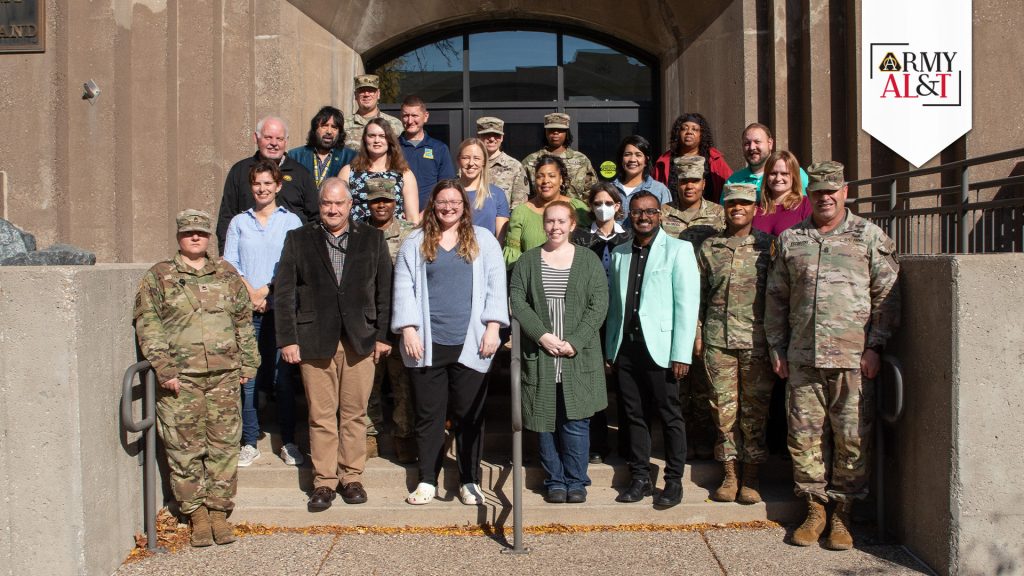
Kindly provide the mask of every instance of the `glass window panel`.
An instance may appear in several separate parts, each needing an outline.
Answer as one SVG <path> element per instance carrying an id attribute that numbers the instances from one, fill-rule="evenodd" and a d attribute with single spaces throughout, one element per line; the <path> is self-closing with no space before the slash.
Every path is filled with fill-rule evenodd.
<path id="1" fill-rule="evenodd" d="M 528 155 L 542 148 L 544 143 L 544 131 L 542 123 L 506 123 L 504 129 L 505 133 L 502 145 L 502 150 L 514 158 L 521 161 Z"/>
<path id="2" fill-rule="evenodd" d="M 580 122 L 578 126 L 579 132 L 576 143 L 578 150 L 588 157 L 601 179 L 611 180 L 615 177 L 605 178 L 600 175 L 602 163 L 607 162 L 617 163 L 615 155 L 619 145 L 624 138 L 637 133 L 639 129 L 639 122 Z"/>
<path id="3" fill-rule="evenodd" d="M 374 73 L 381 77 L 381 103 L 399 104 L 404 97 L 413 94 L 420 96 L 425 102 L 461 102 L 463 98 L 462 82 L 463 72 L 463 36 L 456 36 L 420 47 L 390 61 L 376 69 Z"/>
<path id="4" fill-rule="evenodd" d="M 607 46 L 583 39 L 565 35 L 563 39 L 563 47 L 565 96 L 568 101 L 598 101 L 611 100 L 643 103 L 652 101 L 652 72 L 650 68 L 639 61 Z"/>
<path id="5" fill-rule="evenodd" d="M 522 31 L 504 31 L 469 35 L 470 93 L 473 102 L 530 101 L 552 101 L 557 99 L 557 37 L 554 33 Z"/>

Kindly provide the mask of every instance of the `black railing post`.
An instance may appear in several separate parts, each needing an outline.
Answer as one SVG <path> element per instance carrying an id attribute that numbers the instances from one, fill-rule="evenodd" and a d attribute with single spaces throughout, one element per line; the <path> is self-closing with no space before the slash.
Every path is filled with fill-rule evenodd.
<path id="1" fill-rule="evenodd" d="M 962 167 L 961 180 L 961 189 L 958 216 L 959 220 L 958 224 L 958 244 L 959 252 L 967 254 L 969 250 L 969 243 L 970 227 L 968 222 L 967 207 L 969 204 L 969 167 L 966 165 Z"/>
<path id="2" fill-rule="evenodd" d="M 518 320 L 512 319 L 511 326 L 511 338 L 512 346 L 510 366 L 510 375 L 511 379 L 510 394 L 512 430 L 513 470 L 513 549 L 503 551 L 514 554 L 524 554 L 530 552 L 523 544 L 522 498 L 523 494 L 522 435 L 523 426 L 522 421 L 521 388 L 521 339 L 520 326 Z"/>
<path id="3" fill-rule="evenodd" d="M 156 399 L 156 374 L 149 362 L 145 360 L 132 365 L 126 370 L 123 380 L 120 410 L 123 427 L 130 432 L 144 432 L 143 477 L 144 521 L 147 538 L 147 549 L 153 552 L 162 552 L 167 551 L 158 546 L 158 536 L 156 526 L 156 508 L 155 493 L 156 471 L 155 457 L 156 451 Z M 143 374 L 143 419 L 135 422 L 132 412 L 132 393 L 136 374 Z"/>
<path id="4" fill-rule="evenodd" d="M 887 519 L 885 509 L 884 487 L 885 439 L 884 428 L 885 424 L 894 424 L 901 418 L 903 411 L 903 381 L 901 364 L 893 355 L 885 354 L 882 358 L 882 365 L 879 373 L 876 377 L 875 388 L 876 404 L 875 439 L 875 488 L 877 539 L 881 542 L 887 541 Z M 891 410 L 885 411 L 883 404 L 884 394 L 879 383 L 884 382 L 881 371 L 887 367 L 891 368 L 892 378 L 892 387 L 895 406 Z"/>
<path id="5" fill-rule="evenodd" d="M 888 234 L 891 239 L 899 245 L 899 241 L 896 236 L 896 218 L 893 214 L 896 208 L 898 200 L 897 181 L 895 178 L 890 182 L 889 199 L 889 207 L 890 215 L 888 229 Z"/>

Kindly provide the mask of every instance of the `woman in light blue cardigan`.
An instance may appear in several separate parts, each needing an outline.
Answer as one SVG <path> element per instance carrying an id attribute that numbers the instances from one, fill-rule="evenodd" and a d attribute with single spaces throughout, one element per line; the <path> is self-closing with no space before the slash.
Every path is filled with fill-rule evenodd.
<path id="1" fill-rule="evenodd" d="M 432 191 L 420 226 L 402 245 L 397 256 L 394 276 L 391 329 L 401 335 L 401 352 L 413 386 L 420 482 L 406 500 L 411 504 L 426 504 L 436 496 L 438 476 L 442 465 L 446 410 L 451 397 L 457 428 L 456 437 L 460 482 L 460 500 L 467 505 L 484 504 L 484 498 L 479 486 L 481 433 L 486 392 L 485 376 L 499 344 L 498 329 L 509 325 L 505 271 L 501 248 L 494 236 L 484 228 L 473 226 L 471 208 L 466 191 L 457 179 L 440 181 Z"/>

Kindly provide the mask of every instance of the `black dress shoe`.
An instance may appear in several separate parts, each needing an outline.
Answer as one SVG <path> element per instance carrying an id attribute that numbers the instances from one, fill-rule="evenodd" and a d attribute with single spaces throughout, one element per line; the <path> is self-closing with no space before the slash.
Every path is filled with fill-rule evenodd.
<path id="1" fill-rule="evenodd" d="M 577 490 L 569 490 L 566 500 L 567 503 L 574 504 L 586 503 L 587 494 L 585 490 L 575 489 Z"/>
<path id="2" fill-rule="evenodd" d="M 307 504 L 309 510 L 314 511 L 326 510 L 330 507 L 336 495 L 334 490 L 322 486 L 315 489 L 312 494 L 311 494 Z"/>
<path id="3" fill-rule="evenodd" d="M 654 505 L 658 507 L 668 508 L 677 505 L 681 502 L 683 489 L 682 488 L 681 481 L 677 480 L 667 481 L 665 486 L 659 495 L 654 498 Z"/>
<path id="4" fill-rule="evenodd" d="M 652 494 L 653 490 L 650 480 L 646 479 L 633 479 L 627 490 L 616 497 L 616 501 L 622 503 L 633 503 L 641 501 L 643 498 Z"/>
<path id="5" fill-rule="evenodd" d="M 340 490 L 342 498 L 346 504 L 358 504 L 365 503 L 368 499 L 367 494 L 360 482 L 352 482 L 342 486 Z"/>
<path id="6" fill-rule="evenodd" d="M 549 503 L 556 504 L 565 503 L 567 500 L 567 492 L 563 489 L 552 489 L 547 491 L 547 493 L 545 497 L 545 501 Z"/>
<path id="7" fill-rule="evenodd" d="M 604 459 L 602 455 L 598 452 L 593 452 L 589 454 L 589 464 L 599 464 L 603 463 Z"/>

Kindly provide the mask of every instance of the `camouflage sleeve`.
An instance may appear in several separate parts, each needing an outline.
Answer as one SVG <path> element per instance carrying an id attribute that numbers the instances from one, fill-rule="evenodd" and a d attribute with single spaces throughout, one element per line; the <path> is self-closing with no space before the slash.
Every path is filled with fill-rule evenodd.
<path id="1" fill-rule="evenodd" d="M 589 191 L 591 187 L 599 181 L 595 170 L 590 159 L 585 157 L 586 161 L 585 169 L 584 188 L 584 196 Z"/>
<path id="2" fill-rule="evenodd" d="M 536 152 L 524 158 L 522 162 L 523 169 L 526 180 L 527 192 L 528 196 L 533 195 L 533 189 L 535 176 L 534 173 L 535 164 L 539 156 Z"/>
<path id="3" fill-rule="evenodd" d="M 136 296 L 134 315 L 137 340 L 143 355 L 152 365 L 161 384 L 177 377 L 180 367 L 170 353 L 169 339 L 158 311 L 163 298 L 157 275 L 151 269 L 143 278 Z"/>
<path id="4" fill-rule="evenodd" d="M 231 311 L 236 340 L 241 356 L 241 376 L 247 378 L 254 378 L 261 361 L 252 320 L 252 305 L 246 288 L 240 277 L 233 271 L 226 272 L 231 290 L 234 294 L 234 306 Z"/>
<path id="5" fill-rule="evenodd" d="M 898 279 L 899 267 L 894 241 L 880 231 L 870 247 L 870 277 L 871 319 L 865 346 L 868 348 L 876 346 L 885 346 L 900 324 L 901 302 Z"/>
<path id="6" fill-rule="evenodd" d="M 710 250 L 711 252 L 709 241 L 705 241 L 702 245 L 698 255 L 697 261 L 700 274 L 700 305 L 698 317 L 698 330 L 697 337 L 702 339 L 702 328 L 704 321 L 709 300 L 710 286 L 709 274 L 710 272 L 710 265 L 708 261 Z"/>
<path id="7" fill-rule="evenodd" d="M 530 188 L 529 183 L 529 177 L 525 168 L 522 165 L 519 174 L 513 179 L 512 190 L 510 190 L 510 211 L 515 209 L 519 205 L 524 203 L 528 200 Z"/>
<path id="8" fill-rule="evenodd" d="M 765 298 L 765 314 L 764 327 L 772 361 L 779 360 L 786 361 L 789 338 L 789 322 L 790 278 L 783 251 L 781 239 L 774 239 L 769 252 L 771 260 L 768 276 Z"/>

